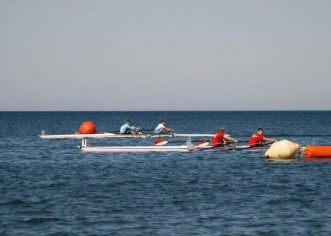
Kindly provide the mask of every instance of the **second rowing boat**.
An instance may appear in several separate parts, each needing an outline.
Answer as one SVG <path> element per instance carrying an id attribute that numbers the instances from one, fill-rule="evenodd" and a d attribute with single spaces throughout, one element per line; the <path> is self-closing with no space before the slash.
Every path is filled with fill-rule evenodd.
<path id="1" fill-rule="evenodd" d="M 82 146 L 79 148 L 84 152 L 184 152 L 195 151 L 201 149 L 207 149 L 214 148 L 211 146 L 197 146 L 191 145 L 169 146 L 97 146 L 91 147 L 87 146 L 87 142 L 84 138 L 84 140 L 82 140 Z"/>
<path id="2" fill-rule="evenodd" d="M 186 145 L 172 146 L 95 146 L 89 147 L 87 144 L 87 140 L 83 138 L 81 147 L 78 147 L 84 152 L 186 152 L 202 150 L 233 150 L 252 149 L 252 147 L 248 146 L 236 146 L 232 145 L 226 146 L 228 145 L 222 146 L 212 146 L 198 145 L 196 146 L 191 143 L 191 141 L 187 141 Z"/>

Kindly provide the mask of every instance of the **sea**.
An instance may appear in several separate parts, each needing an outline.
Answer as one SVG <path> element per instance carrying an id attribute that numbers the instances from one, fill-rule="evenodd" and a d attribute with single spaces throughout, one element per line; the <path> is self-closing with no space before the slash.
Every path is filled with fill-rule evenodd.
<path id="1" fill-rule="evenodd" d="M 119 131 L 120 126 L 128 119 L 135 125 L 147 131 L 155 128 L 161 119 L 166 119 L 166 126 L 172 128 L 177 133 L 215 133 L 219 127 L 224 127 L 226 133 L 246 144 L 249 137 L 259 128 L 264 128 L 264 136 L 280 140 L 288 140 L 298 143 L 303 147 L 307 145 L 331 145 L 331 111 L 191 111 L 87 112 L 0 112 L 0 235 L 190 235 L 331 235 L 331 161 L 306 161 L 298 153 L 292 161 L 276 161 L 263 158 L 266 149 L 197 151 L 191 152 L 111 153 L 85 153 L 80 150 L 81 139 L 43 140 L 39 136 L 43 129 L 47 134 L 74 134 L 84 121 L 91 121 L 96 125 L 97 133 Z M 110 146 L 153 145 L 154 138 L 128 139 L 88 139 L 88 146 Z M 176 141 L 176 145 L 185 144 L 187 138 L 168 138 L 169 144 Z"/>

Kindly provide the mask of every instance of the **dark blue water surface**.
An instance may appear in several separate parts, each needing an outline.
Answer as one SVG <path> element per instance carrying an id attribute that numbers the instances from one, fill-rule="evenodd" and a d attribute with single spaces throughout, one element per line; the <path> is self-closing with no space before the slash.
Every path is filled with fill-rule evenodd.
<path id="1" fill-rule="evenodd" d="M 76 147 L 80 145 L 80 140 L 42 140 L 38 136 L 43 129 L 48 134 L 63 134 L 74 133 L 83 121 L 90 120 L 96 124 L 98 133 L 116 130 L 128 118 L 144 129 L 154 128 L 162 118 L 166 119 L 167 125 L 179 133 L 215 133 L 219 126 L 224 126 L 227 133 L 240 140 L 246 140 L 259 127 L 264 128 L 266 137 L 291 140 L 304 146 L 308 144 L 331 145 L 331 112 L 326 111 L 316 112 L 269 112 L 20 112 L 16 113 L 4 112 L 0 113 L 0 235 L 331 235 L 331 162 L 306 161 L 298 156 L 293 162 L 276 162 L 261 158 L 265 151 L 258 150 L 226 151 L 202 151 L 183 153 L 83 153 Z M 153 139 L 92 139 L 88 141 L 90 146 L 115 145 L 153 145 Z"/>

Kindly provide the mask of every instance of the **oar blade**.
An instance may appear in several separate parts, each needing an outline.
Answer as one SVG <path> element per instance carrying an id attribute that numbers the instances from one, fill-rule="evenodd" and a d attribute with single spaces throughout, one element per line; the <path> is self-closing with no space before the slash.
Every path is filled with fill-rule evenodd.
<path id="1" fill-rule="evenodd" d="M 208 146 L 209 144 L 209 142 L 203 141 L 199 141 L 195 144 L 200 147 L 204 146 Z"/>
<path id="2" fill-rule="evenodd" d="M 168 141 L 164 140 L 155 140 L 154 143 L 156 145 L 160 145 L 158 146 L 164 145 L 168 143 Z"/>

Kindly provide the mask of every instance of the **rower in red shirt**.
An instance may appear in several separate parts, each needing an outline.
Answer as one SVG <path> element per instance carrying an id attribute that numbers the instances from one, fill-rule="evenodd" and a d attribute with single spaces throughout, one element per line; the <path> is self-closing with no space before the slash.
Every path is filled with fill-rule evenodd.
<path id="1" fill-rule="evenodd" d="M 252 147 L 259 145 L 262 145 L 266 142 L 264 141 L 276 142 L 276 140 L 269 138 L 264 137 L 263 134 L 263 130 L 262 128 L 258 128 L 257 132 L 250 137 L 249 140 L 249 145 Z"/>
<path id="2" fill-rule="evenodd" d="M 212 137 L 210 142 L 212 146 L 216 146 L 225 145 L 227 144 L 227 141 L 225 140 L 229 140 L 234 142 L 238 142 L 239 141 L 235 139 L 230 137 L 231 136 L 225 136 L 224 133 L 225 129 L 222 127 L 220 128 L 219 128 L 217 133 Z"/>

